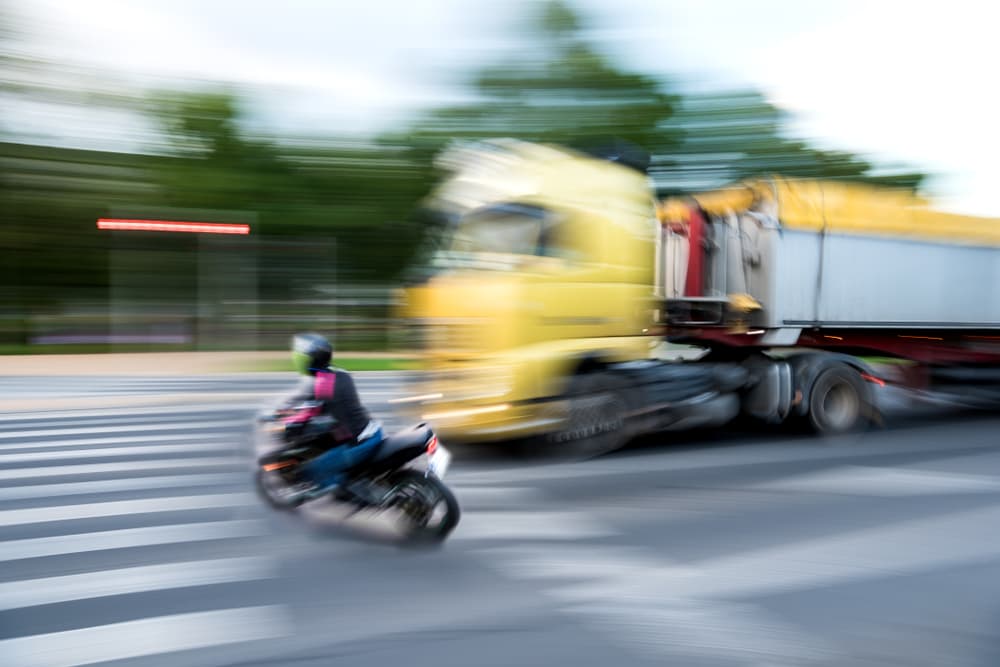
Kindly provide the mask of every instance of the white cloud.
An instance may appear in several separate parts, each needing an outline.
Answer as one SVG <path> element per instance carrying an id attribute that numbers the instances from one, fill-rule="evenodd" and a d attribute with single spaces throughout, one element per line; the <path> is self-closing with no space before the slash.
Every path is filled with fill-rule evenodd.
<path id="1" fill-rule="evenodd" d="M 268 92 L 264 106 L 287 117 L 275 123 L 288 127 L 288 117 L 314 124 L 305 131 L 334 127 L 341 131 L 377 131 L 403 110 L 419 108 L 444 95 L 450 79 L 499 45 L 483 37 L 482 24 L 463 31 L 462 21 L 469 22 L 468 12 L 456 11 L 462 0 L 439 0 L 414 6 L 381 0 L 364 3 L 340 3 L 291 0 L 281 4 L 147 0 L 139 3 L 126 0 L 38 0 L 25 9 L 38 46 L 56 60 L 115 71 L 142 85 L 163 86 L 177 80 L 214 81 L 242 84 Z M 490 23 L 485 14 L 478 23 Z"/>
<path id="2" fill-rule="evenodd" d="M 941 203 L 950 209 L 1000 217 L 1000 199 L 993 194 L 1000 175 L 995 114 L 1000 87 L 993 84 L 995 63 L 1000 62 L 1000 42 L 995 35 L 1000 5 L 978 0 L 950 0 L 946 3 L 893 0 L 754 0 L 680 0 L 668 3 L 651 0 L 620 0 L 613 5 L 596 0 L 583 0 L 603 46 L 616 50 L 630 66 L 675 77 L 689 86 L 757 86 L 775 103 L 795 113 L 794 134 L 823 145 L 870 155 L 880 163 L 900 164 L 939 175 L 930 182 Z"/>
<path id="3" fill-rule="evenodd" d="M 1000 58 L 1000 44 L 993 34 L 1000 11 L 994 4 L 953 0 L 946 5 L 881 1 L 855 9 L 839 21 L 787 39 L 757 53 L 748 65 L 754 79 L 771 93 L 774 102 L 801 115 L 803 128 L 814 138 L 886 159 L 903 160 L 947 176 L 937 183 L 944 204 L 953 209 L 1000 216 L 1000 204 L 990 183 L 1000 182 L 1000 167 L 995 157 L 1000 145 L 996 130 L 995 110 L 1000 102 L 993 71 Z"/>
<path id="4" fill-rule="evenodd" d="M 945 175 L 934 183 L 951 208 L 1000 216 L 1000 200 L 993 196 L 1000 174 L 995 114 L 1000 98 L 992 80 L 994 63 L 1000 62 L 1000 42 L 994 35 L 1000 12 L 996 4 L 977 0 L 950 0 L 946 4 L 884 0 L 840 0 L 828 2 L 793 0 L 686 0 L 668 3 L 655 0 L 579 0 L 596 38 L 630 67 L 661 74 L 723 78 L 729 83 L 746 82 L 763 88 L 773 100 L 799 114 L 801 134 L 830 146 L 856 151 Z M 457 78 L 508 51 L 519 35 L 510 23 L 533 4 L 528 0 L 482 4 L 474 0 L 424 0 L 416 4 L 384 0 L 286 0 L 281 4 L 228 0 L 34 0 L 22 7 L 41 23 L 36 37 L 51 53 L 71 61 L 126 72 L 138 81 L 168 83 L 171 78 L 232 81 L 267 88 L 260 105 L 284 130 L 374 131 L 454 91 Z"/>

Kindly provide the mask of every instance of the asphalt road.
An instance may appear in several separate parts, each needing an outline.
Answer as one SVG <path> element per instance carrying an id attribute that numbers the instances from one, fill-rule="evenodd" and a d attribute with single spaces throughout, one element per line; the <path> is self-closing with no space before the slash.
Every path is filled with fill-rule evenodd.
<path id="1" fill-rule="evenodd" d="M 463 506 L 464 520 L 441 550 L 416 552 L 395 547 L 385 523 L 361 515 L 345 521 L 341 509 L 318 502 L 300 517 L 279 516 L 258 504 L 248 483 L 249 417 L 264 395 L 286 388 L 289 379 L 257 375 L 213 378 L 102 378 L 50 379 L 0 378 L 0 399 L 51 397 L 107 396 L 107 408 L 0 413 L 0 666 L 45 667 L 103 664 L 145 666 L 495 665 L 870 666 L 1000 665 L 1000 418 L 988 415 L 933 415 L 896 406 L 888 429 L 834 441 L 744 433 L 661 436 L 592 462 L 538 466 L 461 451 L 448 478 Z M 115 398 L 143 392 L 243 397 L 146 407 L 114 407 Z M 360 377 L 361 392 L 375 412 L 385 415 L 399 377 L 389 374 Z"/>

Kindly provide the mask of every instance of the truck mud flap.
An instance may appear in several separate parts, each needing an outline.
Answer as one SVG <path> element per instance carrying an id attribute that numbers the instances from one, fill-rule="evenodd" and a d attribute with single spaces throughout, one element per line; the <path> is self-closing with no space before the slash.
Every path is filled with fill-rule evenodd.
<path id="1" fill-rule="evenodd" d="M 793 389 L 793 380 L 790 365 L 782 362 L 772 362 L 765 364 L 760 364 L 757 370 L 758 381 L 746 394 L 742 403 L 742 410 L 745 414 L 769 423 L 779 423 L 785 420 L 791 409 Z"/>

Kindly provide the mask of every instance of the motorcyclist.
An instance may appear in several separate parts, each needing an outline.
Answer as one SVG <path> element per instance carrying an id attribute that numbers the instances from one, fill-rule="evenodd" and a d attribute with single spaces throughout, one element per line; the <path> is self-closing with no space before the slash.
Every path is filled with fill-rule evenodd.
<path id="1" fill-rule="evenodd" d="M 344 370 L 330 366 L 333 350 L 328 340 L 319 334 L 309 333 L 293 337 L 292 355 L 296 369 L 303 377 L 295 392 L 279 406 L 277 413 L 284 423 L 286 436 L 302 439 L 326 450 L 303 465 L 300 471 L 301 479 L 292 491 L 289 500 L 306 500 L 324 495 L 336 489 L 343 480 L 345 471 L 361 463 L 372 455 L 384 436 L 380 424 L 372 419 L 362 404 L 351 375 Z"/>

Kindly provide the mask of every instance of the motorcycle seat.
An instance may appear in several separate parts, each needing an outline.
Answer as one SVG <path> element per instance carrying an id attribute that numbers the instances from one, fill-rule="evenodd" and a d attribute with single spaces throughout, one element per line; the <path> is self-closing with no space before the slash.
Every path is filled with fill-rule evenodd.
<path id="1" fill-rule="evenodd" d="M 424 424 L 417 425 L 397 432 L 388 436 L 380 443 L 371 460 L 379 460 L 402 450 L 415 449 L 424 449 L 427 442 L 433 434 L 432 430 Z"/>
<path id="2" fill-rule="evenodd" d="M 365 461 L 357 466 L 356 470 L 363 470 L 369 472 L 375 469 L 384 470 L 399 466 L 421 455 L 427 447 L 427 441 L 433 436 L 433 431 L 423 423 L 395 433 L 385 438 Z"/>

